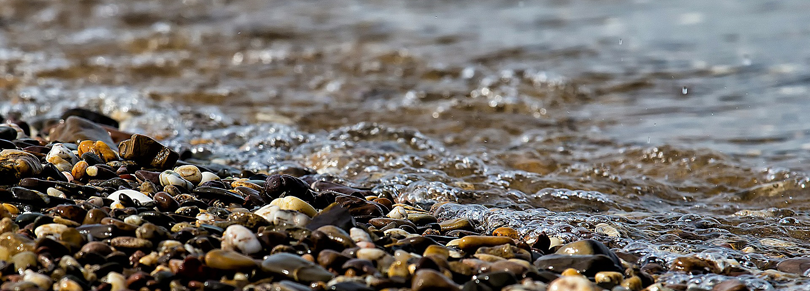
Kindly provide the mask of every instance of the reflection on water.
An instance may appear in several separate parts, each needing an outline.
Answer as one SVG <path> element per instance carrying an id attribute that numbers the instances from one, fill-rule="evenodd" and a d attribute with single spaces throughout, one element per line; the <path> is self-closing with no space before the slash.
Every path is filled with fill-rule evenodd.
<path id="1" fill-rule="evenodd" d="M 693 254 L 718 261 L 736 261 L 756 274 L 778 257 L 807 255 L 809 197 L 806 187 L 810 142 L 808 88 L 809 2 L 797 0 L 742 3 L 738 1 L 440 1 L 97 1 L 65 2 L 0 0 L 0 114 L 18 111 L 30 119 L 58 116 L 65 108 L 80 106 L 99 110 L 120 120 L 124 129 L 164 138 L 170 145 L 191 150 L 195 158 L 265 171 L 309 168 L 347 182 L 373 187 L 377 193 L 436 210 L 442 217 L 469 216 L 487 231 L 508 224 L 527 234 L 543 231 L 564 240 L 595 236 L 645 260 L 669 263 L 680 254 Z M 745 280 L 750 287 L 765 289 L 778 280 L 754 276 Z M 683 283 L 695 279 L 672 274 L 666 280 Z"/>

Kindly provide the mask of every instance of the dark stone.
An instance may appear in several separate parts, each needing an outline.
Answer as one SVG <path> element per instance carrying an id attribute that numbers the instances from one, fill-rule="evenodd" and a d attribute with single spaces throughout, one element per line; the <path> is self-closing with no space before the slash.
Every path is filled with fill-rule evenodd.
<path id="1" fill-rule="evenodd" d="M 345 281 L 347 282 L 342 282 L 331 285 L 329 290 L 334 291 L 373 291 L 374 289 L 364 284 L 359 283 L 354 281 Z"/>
<path id="2" fill-rule="evenodd" d="M 564 245 L 555 252 L 558 254 L 581 255 L 604 255 L 610 258 L 617 267 L 621 267 L 622 265 L 620 260 L 617 255 L 601 242 L 589 239 L 574 242 Z"/>
<path id="3" fill-rule="evenodd" d="M 61 115 L 61 119 L 66 119 L 72 116 L 76 116 L 81 117 L 95 123 L 102 125 L 106 125 L 115 128 L 119 128 L 119 123 L 115 120 L 110 117 L 100 113 L 82 108 L 73 108 L 66 111 Z"/>
<path id="4" fill-rule="evenodd" d="M 0 139 L 7 140 L 7 141 L 14 140 L 17 138 L 17 132 L 13 127 L 9 126 L 0 126 Z"/>
<path id="5" fill-rule="evenodd" d="M 540 270 L 546 270 L 560 272 L 568 268 L 576 269 L 581 274 L 591 277 L 601 271 L 610 271 L 623 272 L 623 270 L 614 264 L 612 260 L 608 256 L 602 255 L 570 255 L 552 254 L 550 255 L 542 256 L 533 263 Z"/>
<path id="6" fill-rule="evenodd" d="M 168 148 L 151 138 L 143 135 L 133 134 L 130 139 L 124 141 L 119 144 L 120 147 L 119 152 L 121 158 L 132 160 L 143 166 L 149 166 L 161 169 L 167 169 L 173 167 L 179 158 L 179 154 Z"/>
<path id="7" fill-rule="evenodd" d="M 201 186 L 194 188 L 193 193 L 201 199 L 219 200 L 223 202 L 230 203 L 236 203 L 240 204 L 244 201 L 244 197 L 232 192 L 225 190 L 227 189 Z"/>
<path id="8" fill-rule="evenodd" d="M 348 209 L 338 204 L 335 203 L 330 205 L 321 211 L 308 223 L 306 227 L 311 230 L 314 230 L 326 225 L 333 225 L 348 232 L 353 227 L 356 225 L 355 219 L 351 214 Z"/>
<path id="9" fill-rule="evenodd" d="M 299 198 L 308 203 L 313 204 L 315 196 L 313 194 L 308 184 L 302 180 L 289 175 L 283 175 L 275 174 L 268 177 L 265 182 L 265 195 L 268 195 L 267 199 L 271 200 L 287 196 L 294 196 Z"/>
<path id="10" fill-rule="evenodd" d="M 312 188 L 319 192 L 324 191 L 332 191 L 343 194 L 348 195 L 355 196 L 361 198 L 365 198 L 366 196 L 370 196 L 374 195 L 371 189 L 367 189 L 355 188 L 332 182 L 328 181 L 317 181 L 312 184 Z"/>
<path id="11" fill-rule="evenodd" d="M 114 150 L 117 149 L 116 145 L 107 130 L 99 124 L 84 118 L 76 116 L 70 116 L 61 123 L 52 129 L 49 136 L 49 141 L 59 141 L 79 144 L 82 140 L 100 141 L 104 142 Z"/>
<path id="12" fill-rule="evenodd" d="M 335 197 L 335 203 L 339 204 L 345 208 L 348 208 L 351 215 L 358 221 L 368 221 L 373 218 L 384 216 L 382 208 L 376 203 L 369 201 L 364 198 L 360 198 L 355 196 L 343 195 L 339 195 Z"/>
<path id="13" fill-rule="evenodd" d="M 363 259 L 350 259 L 344 263 L 341 267 L 343 270 L 347 270 L 351 269 L 354 270 L 356 275 L 379 275 L 377 270 L 374 266 L 373 262 Z"/>
<path id="14" fill-rule="evenodd" d="M 396 243 L 389 245 L 394 251 L 400 249 L 409 252 L 420 254 L 424 253 L 425 250 L 428 246 L 439 243 L 434 240 L 429 238 L 423 237 L 412 237 L 397 241 Z"/>
<path id="15" fill-rule="evenodd" d="M 77 205 L 59 205 L 53 208 L 54 212 L 60 217 L 77 222 L 78 223 L 82 223 L 87 213 L 87 211 L 81 207 Z"/>
<path id="16" fill-rule="evenodd" d="M 328 270 L 336 271 L 341 270 L 342 266 L 352 258 L 336 251 L 327 249 L 319 252 L 317 258 L 318 264 Z"/>
<path id="17" fill-rule="evenodd" d="M 86 152 L 81 155 L 81 159 L 88 163 L 88 165 L 93 166 L 91 165 L 103 164 L 105 163 L 101 157 L 96 154 L 92 152 Z"/>
<path id="18" fill-rule="evenodd" d="M 505 287 L 511 285 L 519 283 L 517 279 L 513 274 L 506 272 L 490 272 L 473 276 L 472 279 L 463 285 L 462 291 L 483 291 L 500 290 Z"/>
<path id="19" fill-rule="evenodd" d="M 17 149 L 17 147 L 14 143 L 9 140 L 4 139 L 0 139 L 0 149 Z"/>
<path id="20" fill-rule="evenodd" d="M 232 291 L 237 289 L 236 286 L 231 285 L 217 281 L 213 280 L 208 280 L 204 282 L 203 286 L 203 290 L 206 291 Z"/>

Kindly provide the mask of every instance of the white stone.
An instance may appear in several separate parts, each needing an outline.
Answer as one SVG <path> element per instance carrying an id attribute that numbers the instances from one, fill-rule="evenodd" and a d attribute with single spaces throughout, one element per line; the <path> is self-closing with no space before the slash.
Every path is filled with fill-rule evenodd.
<path id="1" fill-rule="evenodd" d="M 360 228 L 352 227 L 350 230 L 350 236 L 354 242 L 372 242 L 371 236 L 365 231 L 364 230 Z"/>
<path id="2" fill-rule="evenodd" d="M 234 224 L 228 227 L 222 235 L 222 239 L 221 248 L 224 250 L 228 250 L 240 252 L 244 254 L 249 255 L 260 252 L 262 247 L 256 235 L 249 229 L 241 225 Z"/>
<path id="3" fill-rule="evenodd" d="M 408 214 L 405 208 L 401 206 L 396 206 L 394 209 L 389 212 L 387 216 L 390 218 L 397 219 L 406 219 Z"/>
<path id="4" fill-rule="evenodd" d="M 216 175 L 216 174 L 209 172 L 202 172 L 201 175 L 201 179 L 198 185 L 209 181 L 215 181 L 220 180 L 219 176 Z"/>
<path id="5" fill-rule="evenodd" d="M 55 238 L 60 239 L 63 232 L 69 228 L 65 225 L 56 223 L 51 223 L 45 224 L 39 226 L 35 228 L 34 232 L 37 238 L 41 238 L 50 236 Z"/>
<path id="6" fill-rule="evenodd" d="M 548 286 L 548 291 L 593 291 L 597 290 L 592 282 L 591 282 L 586 278 L 582 276 L 563 276 L 551 282 Z"/>
<path id="7" fill-rule="evenodd" d="M 191 165 L 185 165 L 179 166 L 173 170 L 183 178 L 195 185 L 199 184 L 203 177 L 201 172 L 197 166 Z"/>

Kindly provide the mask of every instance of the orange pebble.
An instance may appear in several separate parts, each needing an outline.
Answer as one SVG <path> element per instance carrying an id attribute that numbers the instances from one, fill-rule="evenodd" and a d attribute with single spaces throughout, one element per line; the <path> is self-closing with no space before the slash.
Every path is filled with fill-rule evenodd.
<path id="1" fill-rule="evenodd" d="M 509 237 L 513 239 L 518 240 L 519 238 L 519 234 L 515 229 L 508 227 L 499 227 L 493 231 L 493 235 L 496 236 L 502 236 Z"/>

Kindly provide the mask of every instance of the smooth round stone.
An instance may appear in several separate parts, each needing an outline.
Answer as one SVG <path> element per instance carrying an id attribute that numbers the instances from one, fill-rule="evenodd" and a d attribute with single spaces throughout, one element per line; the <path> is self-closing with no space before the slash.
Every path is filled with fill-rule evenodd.
<path id="1" fill-rule="evenodd" d="M 325 268 L 329 269 L 338 270 L 346 262 L 351 259 L 351 258 L 339 252 L 332 250 L 326 250 L 322 251 L 318 253 L 317 261 L 319 265 Z"/>
<path id="2" fill-rule="evenodd" d="M 61 217 L 67 219 L 80 223 L 82 222 L 86 215 L 87 211 L 81 207 L 77 205 L 59 205 L 54 208 L 54 212 Z"/>
<path id="3" fill-rule="evenodd" d="M 103 282 L 109 283 L 112 287 L 111 290 L 126 290 L 127 286 L 126 278 L 121 274 L 117 272 L 108 272 L 106 276 L 100 280 Z"/>
<path id="4" fill-rule="evenodd" d="M 513 274 L 520 277 L 523 274 L 530 270 L 530 267 L 511 260 L 505 260 L 501 261 L 498 261 L 491 264 L 488 269 L 489 272 L 505 272 Z"/>
<path id="5" fill-rule="evenodd" d="M 178 174 L 183 178 L 195 185 L 197 185 L 201 182 L 203 178 L 202 173 L 198 167 L 193 165 L 183 165 L 175 168 L 174 171 Z"/>
<path id="6" fill-rule="evenodd" d="M 259 266 L 252 258 L 233 251 L 229 251 L 218 249 L 214 249 L 205 254 L 205 261 L 206 265 L 214 269 L 240 271 L 249 271 Z"/>
<path id="7" fill-rule="evenodd" d="M 597 273 L 603 271 L 614 271 L 619 272 L 623 271 L 620 267 L 616 266 L 610 258 L 604 255 L 573 255 L 551 254 L 540 257 L 532 264 L 541 270 L 546 270 L 560 272 L 565 269 L 570 268 L 576 269 L 581 274 L 588 276 L 593 276 Z"/>
<path id="8" fill-rule="evenodd" d="M 30 282 L 36 284 L 40 288 L 44 290 L 49 290 L 52 286 L 52 281 L 50 277 L 46 275 L 37 273 L 29 269 L 25 271 L 23 277 L 23 281 Z"/>
<path id="9" fill-rule="evenodd" d="M 423 254 L 423 256 L 430 256 L 444 260 L 447 260 L 449 257 L 449 250 L 446 248 L 440 245 L 429 245 L 425 250 Z"/>
<path id="10" fill-rule="evenodd" d="M 511 238 L 507 237 L 485 236 L 464 236 L 458 243 L 458 247 L 466 252 L 476 251 L 479 247 L 496 246 L 504 244 L 514 244 L 514 242 Z"/>
<path id="11" fill-rule="evenodd" d="M 334 275 L 315 263 L 306 260 L 297 255 L 286 253 L 278 253 L 269 256 L 262 262 L 261 266 L 264 271 L 284 276 L 298 282 L 326 282 L 332 279 Z"/>
<path id="12" fill-rule="evenodd" d="M 789 258 L 784 260 L 780 262 L 776 265 L 777 270 L 788 273 L 799 274 L 804 274 L 810 267 L 810 257 L 797 257 L 795 258 Z"/>
<path id="13" fill-rule="evenodd" d="M 247 255 L 255 254 L 262 250 L 262 245 L 254 233 L 249 229 L 241 225 L 235 224 L 228 227 L 222 235 L 222 239 L 221 246 L 223 250 L 237 251 Z"/>
<path id="14" fill-rule="evenodd" d="M 313 217 L 318 214 L 314 207 L 300 198 L 293 196 L 286 196 L 286 197 L 274 199 L 270 204 L 278 207 L 283 210 L 292 210 L 300 212 L 305 214 L 311 217 Z"/>
<path id="15" fill-rule="evenodd" d="M 6 247 L 9 251 L 8 255 L 13 256 L 21 252 L 29 251 L 33 252 L 35 249 L 35 242 L 28 238 L 19 234 L 7 232 L 0 235 L 0 247 Z"/>
<path id="16" fill-rule="evenodd" d="M 24 251 L 26 252 L 21 252 L 12 256 L 11 260 L 14 265 L 14 269 L 18 272 L 22 272 L 27 269 L 33 267 L 37 266 L 37 256 L 34 252 L 28 251 Z"/>
<path id="17" fill-rule="evenodd" d="M 152 223 L 145 223 L 136 229 L 135 233 L 137 238 L 145 239 L 153 242 L 162 241 L 170 237 L 170 232 L 165 228 L 161 226 L 156 225 Z"/>
<path id="18" fill-rule="evenodd" d="M 456 218 L 454 219 L 446 220 L 439 223 L 442 232 L 445 232 L 455 230 L 475 230 L 469 219 L 465 218 Z"/>
<path id="19" fill-rule="evenodd" d="M 551 282 L 548 286 L 547 291 L 594 291 L 602 289 L 597 287 L 586 278 L 582 276 L 563 276 Z"/>
<path id="20" fill-rule="evenodd" d="M 614 252 L 602 243 L 597 241 L 588 239 L 589 240 L 582 240 L 574 242 L 564 245 L 557 250 L 556 254 L 579 255 L 605 255 L 609 257 L 617 266 L 621 266 L 621 262 Z"/>
<path id="21" fill-rule="evenodd" d="M 525 250 L 513 245 L 507 244 L 491 247 L 481 247 L 477 249 L 476 254 L 487 254 L 501 257 L 506 259 L 510 259 L 514 258 L 523 260 L 527 261 L 531 261 L 531 253 Z"/>
<path id="22" fill-rule="evenodd" d="M 622 273 L 617 272 L 613 271 L 604 271 L 602 272 L 598 272 L 594 277 L 594 281 L 599 285 L 607 288 L 611 288 L 618 285 L 622 282 L 624 278 Z"/>
<path id="23" fill-rule="evenodd" d="M 518 231 L 512 228 L 508 227 L 500 227 L 496 229 L 495 229 L 492 234 L 494 236 L 500 236 L 509 237 L 516 240 L 519 239 L 519 235 Z"/>
<path id="24" fill-rule="evenodd" d="M 671 264 L 670 269 L 674 271 L 681 271 L 694 274 L 711 273 L 718 273 L 721 271 L 715 262 L 708 260 L 690 256 L 688 257 L 679 257 L 674 260 Z"/>
<path id="25" fill-rule="evenodd" d="M 173 212 L 177 210 L 180 206 L 179 202 L 172 197 L 172 196 L 165 192 L 158 192 L 154 194 L 154 199 L 156 207 L 161 211 L 168 212 Z"/>
<path id="26" fill-rule="evenodd" d="M 364 242 L 371 242 L 372 240 L 371 236 L 364 230 L 360 228 L 358 228 L 354 227 L 350 229 L 350 236 L 355 243 Z"/>
<path id="27" fill-rule="evenodd" d="M 632 291 L 638 291 L 642 290 L 643 286 L 643 283 L 640 277 L 636 276 L 632 276 L 632 277 L 626 279 L 621 282 L 620 286 Z"/>
<path id="28" fill-rule="evenodd" d="M 439 272 L 431 269 L 419 269 L 413 276 L 411 288 L 414 291 L 453 290 L 460 290 L 460 287 L 454 282 Z"/>
<path id="29" fill-rule="evenodd" d="M 86 214 L 82 222 L 82 224 L 88 225 L 91 224 L 99 224 L 103 218 L 108 217 L 109 217 L 108 213 L 103 210 L 98 208 L 94 208 L 94 209 L 89 210 Z"/>

